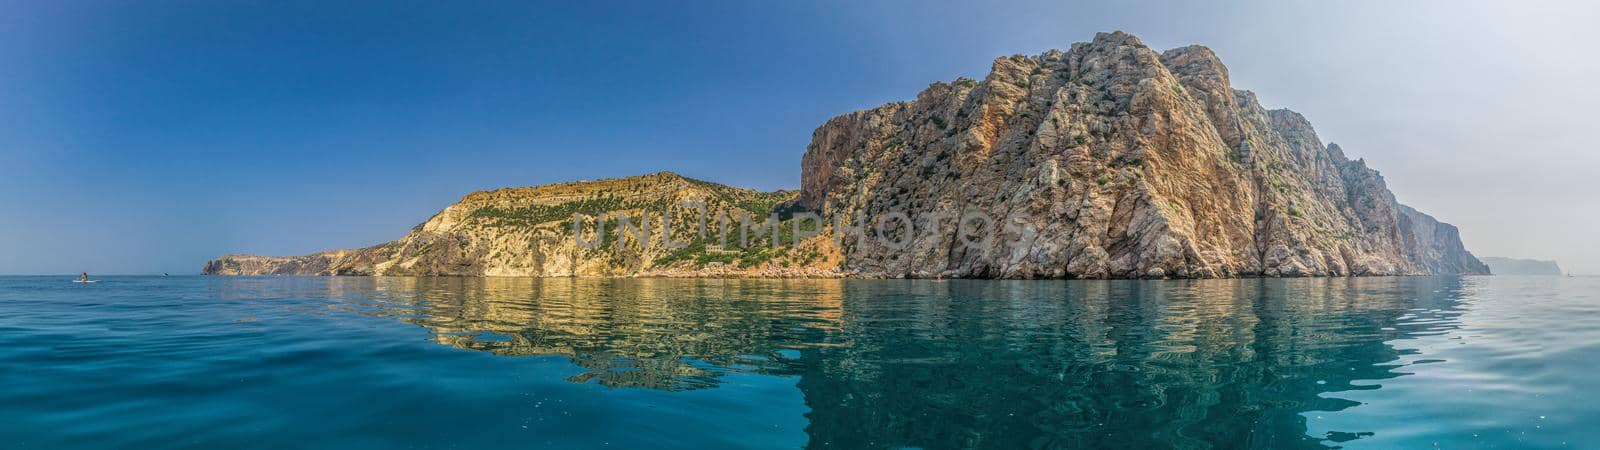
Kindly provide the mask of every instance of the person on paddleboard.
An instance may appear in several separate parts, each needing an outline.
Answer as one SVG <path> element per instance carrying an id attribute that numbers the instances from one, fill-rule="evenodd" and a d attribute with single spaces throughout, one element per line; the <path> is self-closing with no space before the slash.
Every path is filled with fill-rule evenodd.
<path id="1" fill-rule="evenodd" d="M 86 282 L 88 281 L 88 277 L 86 272 L 82 273 L 80 278 L 80 282 Z"/>

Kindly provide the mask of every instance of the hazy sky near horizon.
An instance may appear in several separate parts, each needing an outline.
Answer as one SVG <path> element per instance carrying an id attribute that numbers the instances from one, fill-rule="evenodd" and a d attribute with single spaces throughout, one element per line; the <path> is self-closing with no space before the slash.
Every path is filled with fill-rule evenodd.
<path id="1" fill-rule="evenodd" d="M 670 171 L 724 183 L 765 189 L 798 187 L 799 161 L 814 128 L 832 116 L 914 96 L 931 81 L 984 77 L 994 57 L 1068 47 L 1101 31 L 1127 30 L 1158 50 L 1189 44 L 1210 46 L 1229 66 L 1235 87 L 1255 91 L 1269 108 L 1287 107 L 1308 116 L 1322 137 L 1381 171 L 1401 201 L 1461 227 L 1466 246 L 1478 255 L 1555 259 L 1574 273 L 1600 273 L 1600 155 L 1591 149 L 1600 85 L 1598 6 L 1588 2 L 1259 2 L 1119 1 L 976 4 L 969 2 L 479 2 L 455 9 L 450 2 L 56 2 L 0 0 L 0 274 L 123 273 L 198 273 L 205 260 L 226 253 L 297 254 L 390 241 L 472 190 Z"/>

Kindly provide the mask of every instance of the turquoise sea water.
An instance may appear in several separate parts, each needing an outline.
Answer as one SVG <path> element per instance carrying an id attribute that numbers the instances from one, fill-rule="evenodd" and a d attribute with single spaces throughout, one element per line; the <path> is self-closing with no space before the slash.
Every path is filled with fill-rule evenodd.
<path id="1" fill-rule="evenodd" d="M 104 277 L 97 285 L 70 284 L 70 277 L 0 277 L 0 448 L 806 448 L 1600 448 L 1600 278 L 1512 277 L 1153 281 L 598 280 L 554 279 Z"/>

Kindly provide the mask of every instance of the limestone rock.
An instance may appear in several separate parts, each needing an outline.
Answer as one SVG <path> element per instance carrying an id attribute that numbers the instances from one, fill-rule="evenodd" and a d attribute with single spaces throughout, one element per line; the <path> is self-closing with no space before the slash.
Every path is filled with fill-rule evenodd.
<path id="1" fill-rule="evenodd" d="M 912 100 L 836 117 L 817 129 L 803 159 L 802 190 L 795 205 L 835 217 L 979 213 L 1004 220 L 1008 229 L 993 241 L 970 245 L 950 233 L 913 233 L 906 251 L 870 239 L 842 247 L 847 267 L 860 273 L 890 276 L 1000 277 L 1004 278 L 1077 277 L 1345 276 L 1488 272 L 1461 244 L 1455 228 L 1397 203 L 1379 174 L 1360 161 L 1349 161 L 1337 145 L 1323 145 L 1306 118 L 1289 110 L 1265 110 L 1252 93 L 1231 88 L 1227 69 L 1211 50 L 1194 45 L 1157 54 L 1134 36 L 1114 31 L 1066 50 L 998 58 L 986 79 L 933 84 Z"/>

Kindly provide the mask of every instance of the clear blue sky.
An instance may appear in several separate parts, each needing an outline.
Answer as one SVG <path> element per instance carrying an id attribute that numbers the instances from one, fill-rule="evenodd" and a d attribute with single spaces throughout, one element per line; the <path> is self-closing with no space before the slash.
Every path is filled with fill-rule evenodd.
<path id="1" fill-rule="evenodd" d="M 1100 31 L 1126 29 L 1159 49 L 1198 42 L 1215 48 L 1233 70 L 1236 86 L 1257 90 L 1269 104 L 1304 111 L 1328 138 L 1385 171 L 1403 200 L 1466 228 L 1467 242 L 1479 253 L 1554 257 L 1560 242 L 1496 240 L 1493 219 L 1460 193 L 1492 174 L 1521 169 L 1519 180 L 1592 180 L 1562 163 L 1508 169 L 1504 164 L 1438 165 L 1440 159 L 1465 152 L 1493 155 L 1502 144 L 1460 137 L 1463 131 L 1538 105 L 1523 91 L 1498 94 L 1480 83 L 1538 84 L 1592 78 L 1594 63 L 1563 61 L 1507 45 L 1566 45 L 1586 53 L 1594 34 L 1560 35 L 1562 27 L 1592 27 L 1563 7 L 1498 11 L 1486 5 L 1392 10 L 1382 2 L 1287 6 L 1271 2 L 1214 7 L 1183 2 L 1018 3 L 994 6 L 967 2 L 229 2 L 61 2 L 0 0 L 0 273 L 196 273 L 206 259 L 225 253 L 298 254 L 386 242 L 472 190 L 667 171 L 764 190 L 798 185 L 798 162 L 813 129 L 832 115 L 912 97 L 931 81 L 984 76 L 993 57 L 1067 47 Z M 1590 185 L 1555 184 L 1539 192 L 1593 193 Z M 1479 93 L 1468 108 L 1482 115 L 1459 114 L 1462 93 Z M 1562 116 L 1552 113 L 1528 120 L 1563 127 Z M 1539 145 L 1588 145 L 1559 136 Z M 1594 100 L 1590 87 L 1567 100 Z M 1399 95 L 1400 109 L 1376 104 Z M 1501 41 L 1491 54 L 1478 44 Z"/>

